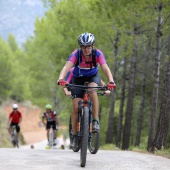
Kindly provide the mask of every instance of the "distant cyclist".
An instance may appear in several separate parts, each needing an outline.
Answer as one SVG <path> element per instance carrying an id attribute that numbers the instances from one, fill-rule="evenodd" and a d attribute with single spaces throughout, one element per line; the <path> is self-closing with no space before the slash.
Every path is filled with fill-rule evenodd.
<path id="1" fill-rule="evenodd" d="M 20 124 L 22 120 L 22 114 L 19 110 L 18 112 L 18 105 L 17 104 L 13 104 L 13 110 L 10 114 L 9 112 L 8 125 L 9 129 L 8 130 L 11 136 L 11 131 L 12 133 L 11 128 L 11 127 L 16 126 L 16 129 L 18 138 L 19 140 L 20 125 Z"/>
<path id="2" fill-rule="evenodd" d="M 57 134 L 59 122 L 57 113 L 55 112 L 57 111 L 52 110 L 52 106 L 49 104 L 47 104 L 45 108 L 46 108 L 46 110 L 43 114 L 42 117 L 42 121 L 45 126 L 46 126 L 47 134 L 48 146 L 49 144 L 49 136 L 50 128 L 52 125 L 52 127 L 54 134 L 54 147 L 57 143 Z"/>

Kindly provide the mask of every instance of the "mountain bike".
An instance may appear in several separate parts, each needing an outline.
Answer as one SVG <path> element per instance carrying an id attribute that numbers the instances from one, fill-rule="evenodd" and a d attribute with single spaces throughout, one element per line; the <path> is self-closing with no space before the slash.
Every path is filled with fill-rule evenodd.
<path id="1" fill-rule="evenodd" d="M 11 128 L 11 135 L 13 147 L 15 147 L 19 148 L 19 143 L 17 133 L 16 126 L 9 127 Z"/>
<path id="2" fill-rule="evenodd" d="M 77 130 L 77 135 L 78 139 L 77 143 L 77 147 L 71 149 L 75 152 L 78 152 L 80 149 L 80 166 L 83 167 L 86 165 L 87 148 L 88 148 L 91 154 L 96 154 L 99 148 L 100 134 L 100 132 L 93 132 L 92 129 L 92 103 L 89 96 L 92 91 L 100 90 L 104 91 L 108 89 L 104 86 L 90 87 L 87 86 L 88 83 L 84 84 L 86 85 L 78 85 L 70 84 L 66 84 L 66 87 L 71 89 L 74 88 L 80 88 L 84 90 L 84 94 L 82 99 L 78 102 L 78 111 Z M 70 143 L 73 138 L 72 127 L 71 123 L 71 119 L 70 117 L 69 127 Z M 98 92 L 99 95 L 104 95 L 104 93 L 105 92 L 101 93 Z"/>

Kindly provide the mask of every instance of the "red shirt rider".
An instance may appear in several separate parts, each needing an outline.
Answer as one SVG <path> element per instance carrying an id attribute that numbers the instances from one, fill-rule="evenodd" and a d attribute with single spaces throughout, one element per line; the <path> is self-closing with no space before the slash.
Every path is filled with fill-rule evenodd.
<path id="1" fill-rule="evenodd" d="M 17 125 L 20 121 L 20 118 L 22 118 L 22 116 L 21 112 L 17 111 L 16 110 L 15 114 L 13 110 L 9 115 L 9 119 L 11 119 L 11 123 L 16 123 Z"/>
<path id="2" fill-rule="evenodd" d="M 18 111 L 18 105 L 17 104 L 13 104 L 13 110 L 9 115 L 8 125 L 11 127 L 14 126 L 16 126 L 17 133 L 18 132 L 20 131 L 19 123 L 20 124 L 22 120 L 22 113 Z"/>

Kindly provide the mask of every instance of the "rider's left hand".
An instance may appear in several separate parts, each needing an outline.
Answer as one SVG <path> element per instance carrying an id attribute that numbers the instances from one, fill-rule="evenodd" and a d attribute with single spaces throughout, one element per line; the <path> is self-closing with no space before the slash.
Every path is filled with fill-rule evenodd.
<path id="1" fill-rule="evenodd" d="M 114 82 L 110 82 L 107 86 L 108 91 L 109 90 L 112 90 L 116 88 L 116 84 Z"/>

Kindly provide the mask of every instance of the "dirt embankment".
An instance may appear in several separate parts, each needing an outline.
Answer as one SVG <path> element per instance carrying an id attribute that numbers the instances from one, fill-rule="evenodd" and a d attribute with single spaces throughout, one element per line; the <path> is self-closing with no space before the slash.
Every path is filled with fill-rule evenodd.
<path id="1" fill-rule="evenodd" d="M 39 107 L 33 106 L 28 106 L 25 104 L 19 104 L 19 108 L 17 109 L 22 113 L 23 119 L 22 117 L 21 127 L 21 131 L 24 137 L 26 144 L 29 144 L 41 141 L 45 139 L 46 139 L 46 132 L 44 127 L 42 126 L 41 121 L 41 117 L 42 111 Z M 12 109 L 12 104 L 3 104 L 3 110 L 5 114 L 6 112 L 7 118 Z"/>

